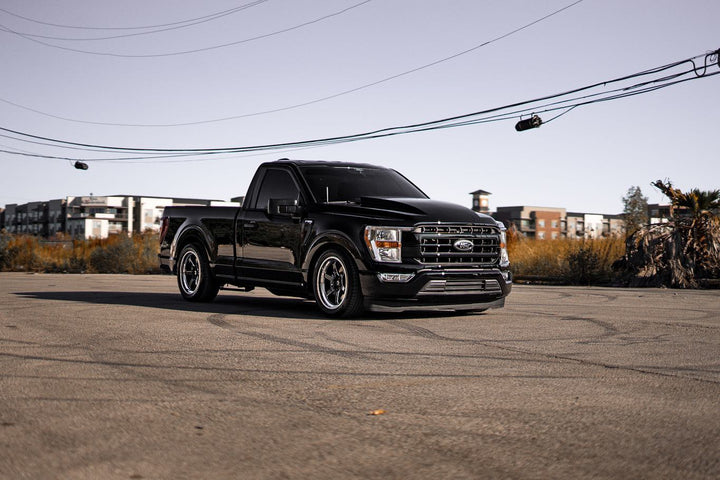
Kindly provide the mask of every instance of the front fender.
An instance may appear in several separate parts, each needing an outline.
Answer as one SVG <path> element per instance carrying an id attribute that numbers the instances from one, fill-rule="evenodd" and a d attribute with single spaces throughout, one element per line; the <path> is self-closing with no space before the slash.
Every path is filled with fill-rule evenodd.
<path id="1" fill-rule="evenodd" d="M 336 246 L 340 247 L 348 252 L 354 261 L 359 271 L 364 271 L 368 270 L 368 265 L 357 245 L 347 234 L 339 231 L 329 231 L 314 239 L 307 251 L 302 267 L 304 279 L 309 284 L 308 274 L 314 260 L 320 252 L 331 246 Z"/>

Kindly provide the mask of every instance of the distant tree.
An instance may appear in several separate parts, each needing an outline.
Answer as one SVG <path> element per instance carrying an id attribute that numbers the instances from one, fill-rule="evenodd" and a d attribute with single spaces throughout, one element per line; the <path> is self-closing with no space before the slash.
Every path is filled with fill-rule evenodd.
<path id="1" fill-rule="evenodd" d="M 631 186 L 624 197 L 622 198 L 624 206 L 623 216 L 625 221 L 626 235 L 631 235 L 643 227 L 648 223 L 648 198 L 643 195 L 639 186 Z"/>

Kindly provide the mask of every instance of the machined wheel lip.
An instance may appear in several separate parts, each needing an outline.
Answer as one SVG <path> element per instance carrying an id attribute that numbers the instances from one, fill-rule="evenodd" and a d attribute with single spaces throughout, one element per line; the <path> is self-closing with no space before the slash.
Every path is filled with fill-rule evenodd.
<path id="1" fill-rule="evenodd" d="M 181 287 L 187 295 L 193 295 L 197 293 L 200 287 L 201 272 L 201 265 L 199 255 L 194 250 L 190 250 L 184 253 L 180 261 L 179 275 Z"/>
<path id="2" fill-rule="evenodd" d="M 324 259 L 318 268 L 316 276 L 316 282 L 318 293 L 318 299 L 325 308 L 329 310 L 337 310 L 342 307 L 347 296 L 348 288 L 348 276 L 347 269 L 344 262 L 339 256 L 331 255 Z"/>

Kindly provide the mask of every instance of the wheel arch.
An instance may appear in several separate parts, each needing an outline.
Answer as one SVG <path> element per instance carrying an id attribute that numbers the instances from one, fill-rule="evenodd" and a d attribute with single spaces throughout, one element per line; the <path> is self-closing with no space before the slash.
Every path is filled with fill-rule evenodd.
<path id="1" fill-rule="evenodd" d="M 177 274 L 177 265 L 179 260 L 178 256 L 187 245 L 194 244 L 203 250 L 210 264 L 214 265 L 214 258 L 209 243 L 207 233 L 198 227 L 193 225 L 192 225 L 182 231 L 176 238 L 171 255 L 173 262 L 172 273 Z"/>
<path id="2" fill-rule="evenodd" d="M 367 266 L 354 242 L 345 234 L 341 232 L 329 232 L 314 240 L 310 247 L 304 261 L 302 268 L 305 283 L 312 289 L 312 274 L 318 259 L 324 252 L 333 248 L 342 250 L 352 260 L 359 271 L 363 271 L 367 270 Z"/>

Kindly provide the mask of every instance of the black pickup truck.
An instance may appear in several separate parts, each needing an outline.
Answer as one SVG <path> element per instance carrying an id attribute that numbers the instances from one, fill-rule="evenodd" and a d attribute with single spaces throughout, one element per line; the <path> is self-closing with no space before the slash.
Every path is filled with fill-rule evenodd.
<path id="1" fill-rule="evenodd" d="M 431 200 L 416 186 L 395 170 L 366 164 L 282 160 L 261 164 L 250 185 L 242 207 L 169 207 L 164 210 L 160 240 L 160 263 L 164 271 L 176 274 L 181 295 L 189 301 L 211 301 L 223 286 L 231 285 L 247 291 L 262 286 L 274 294 L 314 298 L 319 308 L 328 316 L 355 316 L 365 309 L 373 311 L 396 311 L 413 309 L 476 311 L 503 306 L 512 284 L 506 248 L 504 227 L 490 217 L 457 205 Z"/>

